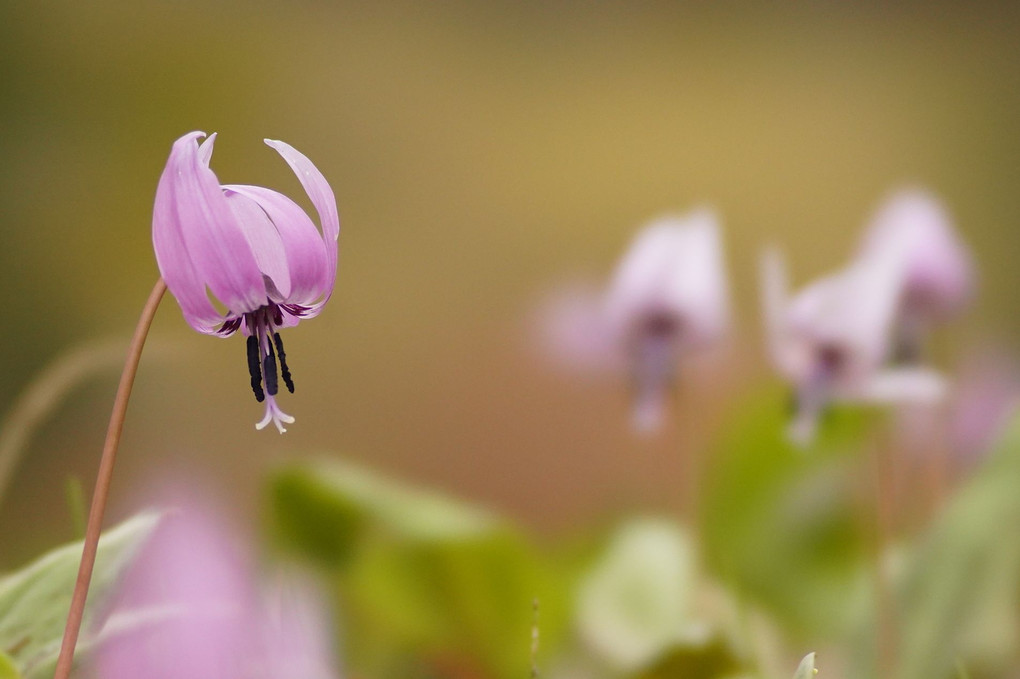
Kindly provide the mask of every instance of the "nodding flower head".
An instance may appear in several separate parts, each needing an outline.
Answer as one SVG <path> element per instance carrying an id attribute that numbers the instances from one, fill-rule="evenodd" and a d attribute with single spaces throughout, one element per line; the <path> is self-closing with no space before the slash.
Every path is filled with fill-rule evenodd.
<path id="1" fill-rule="evenodd" d="M 831 401 L 884 403 L 907 402 L 930 402 L 941 398 L 946 387 L 941 377 L 927 368 L 890 366 L 892 329 L 899 309 L 901 269 L 896 257 L 880 256 L 861 257 L 844 269 L 810 284 L 792 298 L 788 298 L 785 268 L 778 251 L 768 250 L 762 261 L 762 284 L 766 331 L 770 355 L 778 371 L 795 386 L 796 412 L 789 431 L 790 439 L 802 446 L 813 438 L 818 416 Z"/>
<path id="2" fill-rule="evenodd" d="M 592 372 L 616 373 L 629 370 L 634 390 L 633 426 L 641 433 L 653 433 L 663 422 L 668 395 L 676 379 L 677 365 L 691 355 L 718 345 L 728 331 L 729 315 L 727 284 L 717 221 L 712 211 L 701 209 L 680 217 L 666 217 L 653 221 L 638 234 L 620 262 L 609 285 L 604 290 L 592 285 L 574 286 L 557 292 L 539 320 L 547 349 L 558 362 Z"/>
<path id="3" fill-rule="evenodd" d="M 710 210 L 700 209 L 681 217 L 666 217 L 653 221 L 640 232 L 618 266 L 605 297 L 604 311 L 611 338 L 629 362 L 635 391 L 634 424 L 639 431 L 653 431 L 660 426 L 668 392 L 674 382 L 677 365 L 682 356 L 707 348 L 720 341 L 728 329 L 729 317 L 727 284 L 716 217 Z"/>
<path id="4" fill-rule="evenodd" d="M 282 194 L 267 188 L 247 185 L 221 185 L 209 166 L 216 134 L 199 143 L 206 133 L 196 131 L 179 138 L 174 144 L 157 189 L 153 219 L 153 244 L 160 273 L 181 307 L 185 320 L 198 332 L 226 337 L 240 329 L 247 338 L 247 359 L 255 400 L 266 403 L 265 417 L 255 426 L 260 430 L 272 422 L 282 434 L 293 418 L 280 410 L 275 401 L 280 378 L 291 393 L 294 387 L 279 331 L 319 314 L 332 292 L 336 276 L 339 221 L 334 195 L 327 181 L 308 158 L 283 141 L 265 140 L 292 168 L 317 211 L 322 232 L 296 203 Z M 220 312 L 210 298 L 210 294 L 226 311 Z"/>
<path id="5" fill-rule="evenodd" d="M 975 275 L 968 251 L 953 229 L 952 221 L 942 204 L 932 195 L 921 190 L 904 190 L 893 195 L 880 206 L 864 236 L 859 254 L 860 258 L 884 257 L 893 259 L 901 269 L 899 310 L 894 330 L 898 353 L 905 359 L 919 355 L 921 339 L 929 326 L 960 313 L 973 296 Z"/>

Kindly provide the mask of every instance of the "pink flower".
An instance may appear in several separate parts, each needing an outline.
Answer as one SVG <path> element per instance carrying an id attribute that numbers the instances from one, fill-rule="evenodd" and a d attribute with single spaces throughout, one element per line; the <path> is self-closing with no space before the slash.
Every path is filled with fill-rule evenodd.
<path id="1" fill-rule="evenodd" d="M 991 450 L 1001 437 L 1020 405 L 1020 367 L 1015 358 L 995 348 L 983 347 L 981 353 L 976 352 L 965 360 L 958 380 L 948 421 L 948 439 L 955 453 L 971 465 Z"/>
<path id="2" fill-rule="evenodd" d="M 831 401 L 883 403 L 910 402 L 928 403 L 940 399 L 945 391 L 945 382 L 937 373 L 922 367 L 894 367 L 887 365 L 891 354 L 891 333 L 899 305 L 902 270 L 897 259 L 884 252 L 861 258 L 843 270 L 814 282 L 792 298 L 788 297 L 785 267 L 778 252 L 770 249 L 764 256 L 762 266 L 763 303 L 769 353 L 778 371 L 795 386 L 797 401 L 796 412 L 789 431 L 790 439 L 803 446 L 813 438 L 818 416 Z"/>
<path id="3" fill-rule="evenodd" d="M 859 257 L 888 256 L 898 261 L 901 267 L 900 298 L 895 330 L 898 354 L 908 357 L 917 356 L 920 350 L 920 343 L 930 326 L 960 313 L 973 296 L 975 286 L 973 266 L 969 254 L 952 227 L 951 220 L 945 209 L 935 197 L 921 190 L 905 190 L 894 194 L 878 210 L 864 236 Z"/>
<path id="4" fill-rule="evenodd" d="M 305 583 L 284 576 L 270 587 L 261 587 L 246 547 L 236 540 L 237 533 L 211 509 L 190 499 L 178 510 L 169 514 L 125 577 L 102 636 L 105 640 L 96 658 L 103 679 L 179 679 L 260 679 L 264 677 L 301 677 L 305 679 L 331 679 L 336 676 L 327 620 Z"/>
<path id="5" fill-rule="evenodd" d="M 205 133 L 195 131 L 176 140 L 157 189 L 153 218 L 153 244 L 160 272 L 189 324 L 203 334 L 227 336 L 240 329 L 247 338 L 248 365 L 256 400 L 266 402 L 265 417 L 255 426 L 260 430 L 272 421 L 282 434 L 293 418 L 281 411 L 274 400 L 278 390 L 278 364 L 288 391 L 294 388 L 278 330 L 318 315 L 332 293 L 336 274 L 339 221 L 332 189 L 318 170 L 304 155 L 282 141 L 264 140 L 290 164 L 318 213 L 322 233 L 296 202 L 268 188 L 244 185 L 221 185 L 209 166 L 216 134 L 199 143 Z M 210 299 L 209 293 L 227 310 L 221 314 Z"/>
<path id="6" fill-rule="evenodd" d="M 879 209 L 866 233 L 858 256 L 845 268 L 810 285 L 788 300 L 785 268 L 777 251 L 767 251 L 762 263 L 763 304 L 770 355 L 779 372 L 796 386 L 798 409 L 790 429 L 791 438 L 802 445 L 812 439 L 818 415 L 830 401 L 929 404 L 944 397 L 947 383 L 935 372 L 918 364 L 921 340 L 930 325 L 959 312 L 972 296 L 974 275 L 968 254 L 954 233 L 944 209 L 931 195 L 920 191 L 903 191 L 895 195 Z"/>
<path id="7" fill-rule="evenodd" d="M 581 368 L 609 370 L 628 369 L 635 389 L 634 427 L 644 434 L 658 429 L 663 422 L 667 397 L 675 379 L 677 365 L 690 356 L 719 344 L 729 329 L 729 309 L 727 283 L 716 216 L 704 208 L 680 217 L 666 217 L 653 221 L 638 234 L 620 262 L 607 289 L 603 292 L 591 287 L 577 287 L 556 296 L 541 320 L 549 348 L 564 362 Z"/>

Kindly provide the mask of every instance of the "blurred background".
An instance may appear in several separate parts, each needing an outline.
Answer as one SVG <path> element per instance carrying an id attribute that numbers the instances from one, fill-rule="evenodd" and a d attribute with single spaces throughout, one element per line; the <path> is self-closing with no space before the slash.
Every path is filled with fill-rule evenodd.
<path id="1" fill-rule="evenodd" d="M 4 2 L 0 19 L 0 275 L 7 321 L 0 337 L 1 413 L 59 352 L 100 339 L 128 337 L 157 273 L 149 236 L 154 189 L 173 140 L 194 128 L 219 134 L 212 166 L 221 181 L 271 186 L 308 205 L 295 179 L 262 138 L 282 138 L 310 156 L 335 188 L 341 216 L 340 266 L 335 294 L 323 315 L 284 336 L 298 391 L 280 402 L 297 420 L 284 437 L 252 427 L 263 413 L 250 394 L 242 340 L 213 340 L 193 333 L 168 295 L 149 337 L 169 351 L 142 361 L 114 484 L 113 520 L 145 503 L 137 481 L 167 467 L 201 472 L 241 511 L 258 511 L 264 474 L 281 460 L 329 452 L 494 509 L 549 540 L 622 511 L 677 511 L 683 451 L 708 445 L 751 391 L 773 381 L 760 340 L 756 258 L 766 243 L 783 246 L 797 286 L 846 262 L 868 217 L 892 189 L 922 184 L 944 199 L 977 263 L 981 290 L 968 316 L 938 333 L 933 362 L 951 372 L 969 346 L 990 341 L 1009 350 L 1020 344 L 1016 259 L 1020 252 L 1020 7 L 1012 3 L 888 3 L 454 2 L 52 2 Z M 662 435 L 644 441 L 631 435 L 624 384 L 586 381 L 552 368 L 533 344 L 533 314 L 550 290 L 575 275 L 607 276 L 637 228 L 653 216 L 705 204 L 715 206 L 722 218 L 736 317 L 731 369 L 704 394 L 682 396 L 677 415 Z M 66 496 L 67 478 L 78 477 L 89 494 L 119 370 L 113 367 L 77 388 L 34 436 L 0 505 L 0 569 L 11 568 L 75 533 Z"/>
<path id="2" fill-rule="evenodd" d="M 222 478 L 247 503 L 256 491 L 258 474 L 276 458 L 328 449 L 491 504 L 541 530 L 556 530 L 620 505 L 670 505 L 676 481 L 671 475 L 687 423 L 657 440 L 637 443 L 630 434 L 623 388 L 585 385 L 549 370 L 529 344 L 529 316 L 546 291 L 576 273 L 607 276 L 638 226 L 662 212 L 712 204 L 721 214 L 744 365 L 731 390 L 769 375 L 760 346 L 755 264 L 763 243 L 779 243 L 787 252 L 796 286 L 849 258 L 865 220 L 889 191 L 905 184 L 924 184 L 944 199 L 978 262 L 982 288 L 972 315 L 943 334 L 958 342 L 988 335 L 1015 347 L 1020 335 L 1015 259 L 1020 252 L 1020 130 L 1020 10 L 1010 3 L 973 5 L 804 2 L 764 4 L 509 2 L 394 3 L 54 2 L 4 4 L 1 41 L 0 271 L 9 321 L 0 338 L 1 411 L 58 351 L 99 338 L 127 338 L 157 272 L 149 238 L 154 189 L 172 141 L 191 129 L 220 132 L 213 167 L 222 181 L 269 185 L 302 200 L 300 187 L 262 138 L 283 138 L 308 154 L 334 185 L 342 220 L 337 288 L 327 313 L 285 337 L 298 391 L 282 403 L 298 420 L 285 437 L 253 429 L 262 412 L 249 393 L 242 342 L 194 335 L 168 297 L 151 336 L 178 345 L 184 356 L 143 362 L 114 491 L 116 499 L 129 497 L 134 477 L 160 465 L 196 466 Z M 64 479 L 78 474 L 89 488 L 117 378 L 115 368 L 77 391 L 33 442 L 0 509 L 5 542 L 0 565 L 9 567 L 67 531 Z"/>

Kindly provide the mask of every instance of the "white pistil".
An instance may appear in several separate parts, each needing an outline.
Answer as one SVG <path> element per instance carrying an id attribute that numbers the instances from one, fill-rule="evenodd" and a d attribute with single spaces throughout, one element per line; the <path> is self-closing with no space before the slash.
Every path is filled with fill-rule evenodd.
<path id="1" fill-rule="evenodd" d="M 271 421 L 282 435 L 287 431 L 283 424 L 292 424 L 295 420 L 295 418 L 283 412 L 276 404 L 274 396 L 266 394 L 266 412 L 264 418 L 259 422 L 255 426 L 257 430 L 263 430 Z"/>

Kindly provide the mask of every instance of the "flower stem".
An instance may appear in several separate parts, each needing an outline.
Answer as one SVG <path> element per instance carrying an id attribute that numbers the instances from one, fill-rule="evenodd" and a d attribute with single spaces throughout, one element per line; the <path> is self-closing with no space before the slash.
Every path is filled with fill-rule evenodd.
<path id="1" fill-rule="evenodd" d="M 71 671 L 74 651 L 82 622 L 88 591 L 96 556 L 116 455 L 119 445 L 129 399 L 144 344 L 155 313 L 166 290 L 166 285 L 161 277 L 156 283 L 143 309 L 133 336 L 119 384 L 108 427 L 87 524 L 82 556 L 55 672 L 54 679 L 67 679 Z"/>

